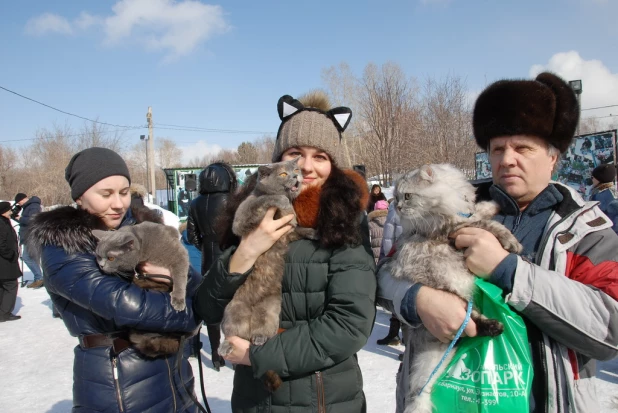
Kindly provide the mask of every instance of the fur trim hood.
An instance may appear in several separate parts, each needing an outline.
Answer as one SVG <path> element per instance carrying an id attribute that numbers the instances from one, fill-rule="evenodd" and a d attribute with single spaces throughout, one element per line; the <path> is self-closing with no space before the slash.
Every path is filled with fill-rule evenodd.
<path id="1" fill-rule="evenodd" d="M 371 221 L 378 218 L 382 217 L 386 217 L 388 214 L 388 210 L 374 210 L 368 214 L 368 220 Z"/>
<path id="2" fill-rule="evenodd" d="M 352 245 L 359 245 L 362 241 L 360 219 L 369 199 L 369 192 L 365 181 L 361 175 L 352 170 L 342 170 L 333 165 L 328 180 L 319 188 L 311 188 L 302 192 L 294 203 L 294 208 L 297 212 L 299 222 L 306 227 L 315 228 L 320 245 L 325 248 L 338 248 L 347 244 Z M 225 210 L 221 213 L 217 225 L 219 229 L 221 248 L 226 249 L 240 242 L 239 238 L 232 233 L 232 224 L 236 210 L 240 204 L 252 191 L 256 184 L 257 174 L 253 174 L 239 190 L 228 198 Z"/>
<path id="3" fill-rule="evenodd" d="M 473 127 L 477 145 L 487 151 L 490 139 L 500 136 L 525 135 L 536 136 L 545 140 L 563 153 L 567 150 L 573 138 L 579 119 L 580 109 L 574 92 L 564 80 L 552 73 L 545 72 L 538 75 L 535 80 L 500 80 L 487 87 L 478 98 L 475 104 L 473 115 Z"/>
<path id="4" fill-rule="evenodd" d="M 27 242 L 29 250 L 38 261 L 43 246 L 58 246 L 65 250 L 67 254 L 82 253 L 90 253 L 94 252 L 97 242 L 91 231 L 95 229 L 104 227 L 102 219 L 84 210 L 68 206 L 37 214 L 32 221 Z M 131 208 L 120 226 L 133 224 L 146 221 L 162 223 L 162 218 L 157 212 L 145 207 Z"/>

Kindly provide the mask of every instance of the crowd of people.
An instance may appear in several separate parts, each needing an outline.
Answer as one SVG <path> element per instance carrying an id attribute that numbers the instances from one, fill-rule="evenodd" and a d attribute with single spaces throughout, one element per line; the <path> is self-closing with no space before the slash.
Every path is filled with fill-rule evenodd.
<path id="1" fill-rule="evenodd" d="M 154 334 L 192 333 L 204 322 L 211 344 L 214 369 L 229 363 L 236 367 L 231 400 L 232 412 L 376 412 L 379 406 L 366 406 L 361 370 L 356 355 L 371 335 L 378 303 L 392 313 L 388 335 L 377 344 L 405 344 L 421 324 L 442 342 L 450 342 L 466 318 L 466 303 L 454 294 L 394 278 L 386 264 L 397 256 L 397 240 L 403 230 L 396 200 L 387 200 L 378 184 L 369 189 L 363 177 L 351 170 L 342 140 L 352 114 L 349 108 L 332 108 L 324 96 L 312 94 L 300 98 L 282 97 L 277 106 L 281 121 L 272 158 L 273 163 L 297 158 L 302 177 L 301 192 L 293 202 L 294 214 L 277 217 L 272 207 L 256 229 L 240 238 L 232 232 L 232 221 L 244 193 L 231 166 L 221 162 L 208 165 L 199 176 L 199 195 L 189 205 L 183 241 L 202 255 L 198 268 L 189 270 L 185 311 L 174 311 L 169 294 L 139 288 L 127 276 L 103 274 L 96 260 L 94 229 L 111 231 L 150 219 L 143 206 L 131 202 L 131 176 L 124 160 L 111 149 L 89 148 L 73 155 L 64 174 L 76 205 L 42 212 L 40 199 L 17 193 L 14 203 L 0 202 L 0 322 L 20 319 L 12 313 L 20 275 L 19 255 L 35 276 L 31 288 L 44 286 L 71 336 L 76 337 L 73 383 L 73 412 L 201 412 L 194 391 L 194 376 L 187 358 L 200 349 L 199 340 L 190 341 L 180 352 L 148 358 L 133 347 L 128 334 L 136 329 Z M 505 302 L 524 318 L 533 361 L 534 377 L 529 398 L 531 412 L 588 412 L 600 410 L 594 384 L 595 361 L 618 357 L 618 239 L 615 220 L 618 215 L 615 187 L 615 165 L 601 165 L 593 170 L 594 189 L 588 201 L 568 187 L 550 180 L 557 162 L 573 138 L 580 112 L 574 92 L 560 77 L 543 72 L 533 80 L 502 80 L 489 85 L 476 100 L 473 115 L 474 136 L 479 147 L 487 152 L 494 182 L 488 193 L 501 209 L 495 220 L 506 226 L 523 246 L 522 254 L 507 253 L 493 234 L 479 228 L 463 228 L 451 235 L 453 248 L 464 250 L 465 264 L 472 273 L 501 288 Z M 224 310 L 240 286 L 251 276 L 257 258 L 294 228 L 290 221 L 295 218 L 299 227 L 312 229 L 314 236 L 290 242 L 285 258 L 279 332 L 259 346 L 241 337 L 225 337 L 234 347 L 225 357 L 218 354 Z M 398 413 L 406 410 L 410 368 L 416 357 L 406 348 L 396 380 Z M 268 392 L 261 379 L 272 370 L 284 381 L 279 390 Z M 170 275 L 169 269 L 144 263 L 141 269 L 144 274 Z M 464 330 L 467 337 L 476 336 L 476 324 L 470 320 Z M 11 216 L 20 223 L 19 239 L 10 222 Z"/>

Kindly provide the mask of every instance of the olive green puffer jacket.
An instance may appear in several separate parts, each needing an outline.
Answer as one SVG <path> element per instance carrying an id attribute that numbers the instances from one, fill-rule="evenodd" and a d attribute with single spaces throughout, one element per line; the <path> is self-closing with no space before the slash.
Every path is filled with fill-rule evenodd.
<path id="1" fill-rule="evenodd" d="M 317 242 L 302 239 L 290 244 L 286 260 L 282 289 L 281 328 L 286 330 L 269 340 L 262 346 L 250 346 L 251 366 L 236 366 L 231 406 L 233 412 L 249 412 L 296 413 L 300 412 L 357 413 L 366 411 L 362 377 L 355 353 L 365 345 L 371 332 L 375 316 L 375 299 L 376 287 L 374 259 L 363 246 L 341 248 L 333 250 L 321 248 Z M 195 311 L 209 324 L 221 322 L 224 309 L 238 288 L 250 274 L 228 274 L 229 260 L 235 248 L 230 248 L 210 269 L 194 300 Z M 274 370 L 283 380 L 283 385 L 273 394 L 266 391 L 260 379 L 267 370 Z"/>

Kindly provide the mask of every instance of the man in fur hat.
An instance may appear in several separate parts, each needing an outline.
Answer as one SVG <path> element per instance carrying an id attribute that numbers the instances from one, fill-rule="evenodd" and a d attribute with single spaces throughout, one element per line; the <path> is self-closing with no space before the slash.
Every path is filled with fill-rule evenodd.
<path id="1" fill-rule="evenodd" d="M 610 360 L 618 355 L 618 238 L 611 228 L 612 224 L 594 202 L 584 202 L 580 195 L 567 186 L 551 181 L 551 175 L 560 156 L 570 146 L 579 118 L 579 107 L 574 93 L 562 79 L 551 73 L 541 73 L 533 80 L 502 80 L 489 85 L 478 98 L 474 108 L 473 125 L 477 144 L 488 152 L 494 184 L 490 189 L 491 198 L 500 205 L 501 211 L 495 219 L 510 229 L 524 247 L 520 255 L 508 253 L 491 233 L 477 228 L 464 228 L 451 235 L 457 248 L 465 249 L 466 263 L 471 272 L 503 289 L 506 302 L 522 315 L 526 323 L 533 358 L 534 376 L 530 398 L 530 411 L 555 412 L 592 412 L 601 411 L 594 385 L 595 360 Z M 450 343 L 465 318 L 466 303 L 451 294 L 419 285 L 401 285 L 392 293 L 394 282 L 382 273 L 379 277 L 380 296 L 392 298 L 395 313 L 410 325 L 422 324 L 441 341 Z M 464 332 L 469 336 L 476 336 L 476 325 L 471 320 Z"/>

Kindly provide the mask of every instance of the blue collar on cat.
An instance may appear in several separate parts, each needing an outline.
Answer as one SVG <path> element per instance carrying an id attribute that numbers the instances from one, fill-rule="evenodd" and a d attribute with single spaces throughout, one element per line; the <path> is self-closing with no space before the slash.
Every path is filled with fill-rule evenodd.
<path id="1" fill-rule="evenodd" d="M 458 212 L 457 214 L 462 217 L 464 218 L 468 218 L 473 214 L 469 213 L 466 213 Z"/>

